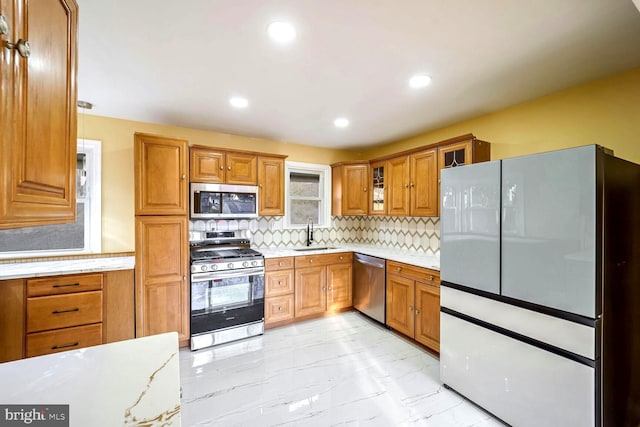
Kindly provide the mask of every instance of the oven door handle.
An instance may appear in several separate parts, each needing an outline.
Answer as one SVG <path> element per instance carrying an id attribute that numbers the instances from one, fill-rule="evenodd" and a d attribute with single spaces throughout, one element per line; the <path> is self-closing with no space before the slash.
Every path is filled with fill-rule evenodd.
<path id="1" fill-rule="evenodd" d="M 239 271 L 237 270 L 226 272 L 197 273 L 191 275 L 191 280 L 196 281 L 215 280 L 250 276 L 263 275 L 265 271 L 265 269 L 261 267 L 257 268 L 243 269 Z"/>

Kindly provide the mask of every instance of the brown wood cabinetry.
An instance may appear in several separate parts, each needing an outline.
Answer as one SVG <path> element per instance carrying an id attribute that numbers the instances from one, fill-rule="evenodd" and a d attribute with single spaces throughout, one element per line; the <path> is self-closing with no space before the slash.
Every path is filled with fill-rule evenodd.
<path id="1" fill-rule="evenodd" d="M 369 180 L 370 186 L 370 194 L 369 215 L 387 215 L 387 196 L 388 192 L 387 171 L 387 161 L 378 161 L 370 163 L 370 176 Z"/>
<path id="2" fill-rule="evenodd" d="M 180 341 L 184 343 L 189 339 L 188 264 L 188 222 L 186 216 L 137 216 L 136 222 L 136 336 L 139 337 L 173 331 L 178 332 Z"/>
<path id="3" fill-rule="evenodd" d="M 294 257 L 284 257 L 280 258 L 265 259 L 265 324 L 269 325 L 274 323 L 293 319 L 294 315 Z"/>
<path id="4" fill-rule="evenodd" d="M 134 295 L 133 270 L 120 270 L 101 273 L 75 274 L 36 278 L 0 281 L 0 297 L 3 307 L 0 311 L 0 362 L 13 360 L 134 338 Z"/>
<path id="5" fill-rule="evenodd" d="M 386 162 L 387 166 L 388 204 L 387 211 L 388 215 L 407 216 L 436 216 L 438 203 L 437 184 L 437 149 L 431 149 L 412 154 L 390 159 Z"/>
<path id="6" fill-rule="evenodd" d="M 188 183 L 186 178 L 188 167 L 187 141 L 183 139 L 149 135 L 136 133 L 135 140 L 136 216 L 136 337 L 174 331 L 178 333 L 181 345 L 187 345 L 189 338 L 188 233 Z"/>
<path id="7" fill-rule="evenodd" d="M 285 174 L 285 156 L 264 156 L 260 155 L 258 158 L 258 179 L 257 179 L 259 190 L 259 215 L 264 216 L 282 216 L 285 212 L 284 182 Z"/>
<path id="8" fill-rule="evenodd" d="M 387 261 L 387 305 L 386 310 L 388 326 L 412 338 L 439 353 L 439 343 L 440 287 L 439 272 L 392 261 Z"/>
<path id="9" fill-rule="evenodd" d="M 233 152 L 202 146 L 192 146 L 190 149 L 190 182 L 221 183 L 247 185 L 257 185 L 257 166 L 258 158 L 255 153 L 249 153 L 233 151 Z"/>
<path id="10" fill-rule="evenodd" d="M 295 258 L 295 317 L 302 317 L 352 306 L 352 253 L 333 253 L 331 254 L 324 254 L 300 256 Z"/>
<path id="11" fill-rule="evenodd" d="M 77 95 L 76 85 L 77 63 L 77 6 L 74 0 L 9 1 L 1 0 L 0 11 L 8 25 L 8 33 L 0 36 L 0 110 L 0 189 L 0 229 L 75 221 L 76 215 L 75 191 Z M 21 43 L 22 38 L 30 43 L 30 56 L 24 57 L 15 49 L 7 49 L 5 42 Z M 45 64 L 44 70 L 37 64 Z"/>
<path id="12" fill-rule="evenodd" d="M 369 163 L 358 162 L 356 163 L 338 163 L 332 165 L 332 215 L 366 215 L 368 212 L 369 194 Z"/>
<path id="13" fill-rule="evenodd" d="M 183 139 L 136 133 L 134 139 L 135 187 L 136 215 L 187 215 L 188 210 L 187 151 L 187 141 Z"/>
<path id="14" fill-rule="evenodd" d="M 0 363 L 20 359 L 24 357 L 25 324 L 25 314 L 26 310 L 24 279 L 0 280 L 0 300 L 2 307 L 0 310 Z"/>

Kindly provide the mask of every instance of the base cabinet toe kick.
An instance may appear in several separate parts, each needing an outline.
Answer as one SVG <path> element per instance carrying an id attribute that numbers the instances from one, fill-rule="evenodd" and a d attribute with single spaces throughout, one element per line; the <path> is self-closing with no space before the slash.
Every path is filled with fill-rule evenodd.
<path id="1" fill-rule="evenodd" d="M 594 342 L 599 325 L 595 322 L 592 326 L 579 324 L 446 287 L 441 288 L 441 337 L 440 356 L 441 378 L 444 384 L 511 425 L 518 426 L 600 426 L 597 401 L 600 397 L 600 356 Z"/>

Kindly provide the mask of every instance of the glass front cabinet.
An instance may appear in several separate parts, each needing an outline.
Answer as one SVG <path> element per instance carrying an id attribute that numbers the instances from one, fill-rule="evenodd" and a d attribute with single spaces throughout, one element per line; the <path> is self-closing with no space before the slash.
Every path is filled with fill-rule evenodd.
<path id="1" fill-rule="evenodd" d="M 379 161 L 377 162 L 371 163 L 370 172 L 371 170 L 371 179 L 370 183 L 371 189 L 370 215 L 387 215 L 386 197 L 387 191 L 385 177 L 387 161 Z"/>

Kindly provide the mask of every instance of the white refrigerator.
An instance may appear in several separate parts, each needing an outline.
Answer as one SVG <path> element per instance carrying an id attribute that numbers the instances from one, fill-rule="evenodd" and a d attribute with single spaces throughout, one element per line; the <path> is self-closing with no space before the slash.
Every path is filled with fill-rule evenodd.
<path id="1" fill-rule="evenodd" d="M 465 166 L 443 170 L 441 181 L 441 376 L 443 383 L 513 426 L 639 426 L 640 422 L 640 166 L 617 158 L 599 145 L 581 147 Z"/>

